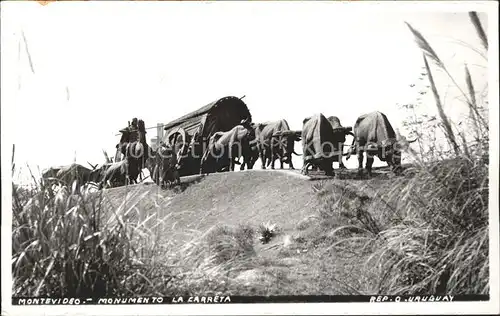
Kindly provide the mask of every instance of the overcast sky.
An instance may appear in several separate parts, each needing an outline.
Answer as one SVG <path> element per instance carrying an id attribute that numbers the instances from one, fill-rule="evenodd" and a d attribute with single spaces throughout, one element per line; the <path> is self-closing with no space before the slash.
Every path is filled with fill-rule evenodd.
<path id="1" fill-rule="evenodd" d="M 112 156 L 118 138 L 114 135 L 133 117 L 143 118 L 147 126 L 166 123 L 217 99 L 229 95 L 244 96 L 255 123 L 286 118 L 292 129 L 301 129 L 303 118 L 319 113 L 338 116 L 344 126 L 352 126 L 359 115 L 377 110 L 386 113 L 394 127 L 402 130 L 402 121 L 406 115 L 396 104 L 415 101 L 415 90 L 408 86 L 417 82 L 423 65 L 422 56 L 404 22 L 409 22 L 427 38 L 440 57 L 457 77 L 463 78 L 463 66 L 466 61 L 479 90 L 487 81 L 487 61 L 477 53 L 455 41 L 460 40 L 481 50 L 480 42 L 466 12 L 456 13 L 434 11 L 384 10 L 383 6 L 348 6 L 337 3 L 272 3 L 268 2 L 246 3 L 121 3 L 117 2 L 71 3 L 58 2 L 43 6 L 33 2 L 9 3 L 2 2 L 2 130 L 7 123 L 9 136 L 16 145 L 16 160 L 18 164 L 28 163 L 41 168 L 71 163 L 76 155 L 77 163 L 103 163 L 101 148 L 106 148 Z M 446 110 L 453 115 L 464 113 L 465 109 L 452 90 L 445 97 Z M 441 74 L 436 73 L 438 85 L 443 92 L 449 83 Z M 25 35 L 33 67 L 32 71 L 20 31 Z M 430 114 L 436 113 L 431 99 L 427 108 Z M 483 13 L 481 20 L 487 30 L 487 17 Z M 355 167 L 357 162 L 352 158 L 346 166 Z M 148 140 L 156 134 L 156 130 L 149 130 Z M 296 168 L 302 165 L 300 157 L 296 157 Z M 300 144 L 296 143 L 297 151 L 301 153 Z"/>

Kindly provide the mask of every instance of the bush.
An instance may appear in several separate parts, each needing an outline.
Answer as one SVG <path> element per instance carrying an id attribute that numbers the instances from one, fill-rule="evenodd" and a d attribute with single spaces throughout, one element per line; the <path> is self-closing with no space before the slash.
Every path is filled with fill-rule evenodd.
<path id="1" fill-rule="evenodd" d="M 231 281 L 230 274 L 235 274 L 252 264 L 252 257 L 255 253 L 253 246 L 255 237 L 254 230 L 248 226 L 231 227 L 222 225 L 216 226 L 206 232 L 194 232 L 191 241 L 181 249 L 170 247 L 168 241 L 160 240 L 161 230 L 146 224 L 151 216 L 140 222 L 140 216 L 135 216 L 137 204 L 144 196 L 139 194 L 140 190 L 127 190 L 125 200 L 137 201 L 115 205 L 105 197 L 103 191 L 82 190 L 82 192 L 71 191 L 66 187 L 53 187 L 37 184 L 29 188 L 13 185 L 12 265 L 13 283 L 13 296 L 51 296 L 96 297 L 134 295 L 168 295 L 225 294 Z M 156 207 L 164 207 L 169 204 L 163 204 Z"/>
<path id="2" fill-rule="evenodd" d="M 151 270 L 146 263 L 142 262 L 138 254 L 139 250 L 144 254 L 147 245 L 139 236 L 139 228 L 123 220 L 119 214 L 123 211 L 119 208 L 114 211 L 119 219 L 112 224 L 103 224 L 103 213 L 110 210 L 103 209 L 101 194 L 89 192 L 71 192 L 65 187 L 60 188 L 56 193 L 53 188 L 46 186 L 39 186 L 29 191 L 13 185 L 12 273 L 13 277 L 13 296 L 118 296 L 133 293 L 138 294 L 142 292 L 151 293 L 151 289 L 145 290 L 143 286 L 146 272 Z"/>
<path id="3" fill-rule="evenodd" d="M 418 175 L 398 191 L 405 190 L 411 194 L 393 196 L 393 200 L 399 199 L 399 207 L 406 209 L 406 214 L 400 223 L 381 232 L 375 252 L 370 259 L 372 266 L 379 266 L 381 278 L 379 292 L 397 294 L 484 294 L 489 292 L 488 255 L 488 166 L 465 159 L 457 159 L 452 161 L 435 163 Z"/>
<path id="4" fill-rule="evenodd" d="M 208 251 L 214 259 L 214 263 L 219 264 L 227 262 L 238 258 L 255 254 L 255 251 L 253 247 L 254 239 L 254 230 L 250 227 L 241 225 L 235 228 L 222 225 L 210 230 L 206 238 Z"/>

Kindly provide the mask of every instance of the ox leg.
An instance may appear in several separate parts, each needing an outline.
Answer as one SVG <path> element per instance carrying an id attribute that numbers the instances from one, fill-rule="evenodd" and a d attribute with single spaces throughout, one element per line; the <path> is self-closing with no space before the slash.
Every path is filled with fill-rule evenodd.
<path id="1" fill-rule="evenodd" d="M 367 159 L 366 166 L 367 172 L 369 177 L 372 177 L 372 166 L 374 162 L 374 157 L 370 155 L 367 154 Z"/>
<path id="2" fill-rule="evenodd" d="M 181 182 L 179 173 L 176 169 L 176 171 L 174 171 L 174 173 L 177 185 L 181 185 Z"/>
<path id="3" fill-rule="evenodd" d="M 291 155 L 290 156 L 288 162 L 289 160 L 289 169 L 291 170 L 295 170 L 295 168 L 294 168 Z"/>
<path id="4" fill-rule="evenodd" d="M 260 150 L 257 152 L 256 153 L 254 157 L 253 156 L 252 164 L 252 168 L 254 167 L 257 162 L 257 161 L 260 157 Z"/>
<path id="5" fill-rule="evenodd" d="M 211 167 L 216 164 L 217 164 L 218 160 L 214 157 L 215 153 L 215 147 L 209 147 L 205 152 L 201 160 L 200 167 L 200 174 L 206 173 L 210 173 L 218 170 L 211 171 L 213 170 L 207 170 L 207 166 Z"/>
<path id="6" fill-rule="evenodd" d="M 250 156 L 249 162 L 247 164 L 247 168 L 248 170 L 252 170 L 253 168 L 254 163 L 255 163 L 253 158 L 251 157 Z"/>
<path id="7" fill-rule="evenodd" d="M 252 152 L 250 156 L 249 157 L 249 161 L 247 165 L 247 168 L 250 170 L 252 170 L 255 164 L 255 163 L 259 157 L 257 156 L 259 155 Z"/>
<path id="8" fill-rule="evenodd" d="M 251 158 L 249 155 L 249 153 L 244 153 L 243 156 L 243 161 L 240 166 L 240 171 L 245 170 L 245 168 L 246 166 L 246 169 L 250 169 L 249 164 L 250 166 L 250 162 L 249 162 Z M 238 160 L 239 162 L 239 157 Z"/>
<path id="9" fill-rule="evenodd" d="M 167 188 L 168 182 L 168 171 L 164 169 L 163 165 L 160 170 L 160 181 L 161 187 Z"/>
<path id="10" fill-rule="evenodd" d="M 341 156 L 339 159 L 339 168 L 342 169 L 346 169 L 345 165 L 344 165 Z"/>
<path id="11" fill-rule="evenodd" d="M 247 167 L 248 170 L 251 170 L 253 168 L 254 160 L 253 156 L 250 155 L 248 158 Z"/>
<path id="12" fill-rule="evenodd" d="M 234 171 L 235 163 L 234 164 L 233 153 L 232 146 L 231 146 L 228 154 L 229 158 L 229 171 Z"/>
<path id="13" fill-rule="evenodd" d="M 301 168 L 301 173 L 304 175 L 308 175 L 308 168 L 310 164 L 308 162 L 304 162 L 303 165 L 302 170 Z"/>
<path id="14" fill-rule="evenodd" d="M 278 158 L 280 159 L 280 169 L 284 169 L 284 166 L 283 157 Z"/>
<path id="15" fill-rule="evenodd" d="M 364 158 L 363 156 L 364 152 L 362 150 L 358 150 L 357 154 L 358 162 L 358 175 L 362 175 L 363 171 L 363 162 Z"/>
<path id="16" fill-rule="evenodd" d="M 234 167 L 235 167 L 234 161 L 231 155 L 229 158 L 229 170 L 227 171 L 234 171 Z"/>
<path id="17" fill-rule="evenodd" d="M 273 146 L 271 146 L 271 152 L 270 156 L 271 168 L 272 169 L 274 170 L 275 168 L 274 163 L 275 165 L 275 155 Z"/>
<path id="18" fill-rule="evenodd" d="M 325 175 L 329 176 L 333 176 L 335 175 L 332 163 L 334 162 L 330 161 L 325 161 L 321 164 L 323 165 L 322 168 L 325 172 Z"/>
<path id="19" fill-rule="evenodd" d="M 266 163 L 266 157 L 265 153 L 266 154 L 264 149 L 260 149 L 262 150 L 259 150 L 259 156 L 261 160 L 262 166 L 261 164 L 261 169 L 266 169 L 265 165 Z"/>
<path id="20" fill-rule="evenodd" d="M 245 156 L 244 159 L 244 164 L 246 164 L 246 168 L 247 170 L 251 170 L 253 166 L 252 159 L 251 155 L 250 157 L 249 155 L 245 160 Z M 245 161 L 246 159 L 246 163 Z"/>

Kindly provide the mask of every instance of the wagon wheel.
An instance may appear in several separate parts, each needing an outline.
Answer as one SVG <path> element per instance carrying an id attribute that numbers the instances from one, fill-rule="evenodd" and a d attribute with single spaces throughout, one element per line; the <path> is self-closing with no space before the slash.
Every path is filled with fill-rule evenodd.
<path id="1" fill-rule="evenodd" d="M 178 128 L 173 131 L 167 135 L 165 139 L 165 143 L 169 145 L 174 149 L 176 153 L 178 153 L 180 149 L 182 155 L 186 154 L 187 148 L 188 144 L 189 146 L 189 134 L 182 128 Z"/>

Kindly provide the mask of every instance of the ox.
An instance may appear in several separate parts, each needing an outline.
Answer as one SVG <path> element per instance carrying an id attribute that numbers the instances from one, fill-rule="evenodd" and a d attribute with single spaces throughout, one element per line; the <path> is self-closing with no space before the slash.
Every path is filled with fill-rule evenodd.
<path id="1" fill-rule="evenodd" d="M 125 157 L 128 162 L 128 175 L 130 183 L 137 183 L 137 179 L 141 173 L 150 152 L 149 147 L 146 141 L 146 134 L 145 125 L 143 120 L 138 120 L 137 126 L 137 130 L 128 128 L 121 130 L 122 136 L 119 143 L 116 147 L 120 149 L 121 152 Z"/>
<path id="2" fill-rule="evenodd" d="M 62 167 L 63 166 L 58 166 L 60 167 L 50 167 L 42 171 L 42 180 L 44 184 L 48 184 L 53 183 L 54 180 L 58 181 L 57 180 L 57 174 Z"/>
<path id="3" fill-rule="evenodd" d="M 156 152 L 152 152 L 146 161 L 146 166 L 150 173 L 151 178 L 155 183 L 161 187 L 170 186 L 174 184 L 180 185 L 179 164 L 178 156 L 174 149 L 170 146 L 161 143 Z"/>
<path id="4" fill-rule="evenodd" d="M 276 159 L 279 159 L 280 163 L 280 168 L 283 169 L 283 164 L 285 163 L 289 164 L 289 169 L 294 169 L 292 158 L 292 154 L 301 156 L 295 152 L 294 147 L 295 141 L 300 141 L 301 132 L 291 131 L 287 122 L 284 118 L 280 120 L 266 123 L 261 123 L 256 125 L 256 135 L 258 142 L 258 153 L 262 163 L 262 169 L 264 169 L 271 164 L 271 169 L 274 169 L 274 164 Z"/>
<path id="5" fill-rule="evenodd" d="M 331 116 L 327 118 L 328 120 L 331 124 L 333 129 L 335 130 L 341 128 L 343 128 L 338 117 L 336 116 Z M 347 169 L 343 163 L 342 159 L 343 155 L 335 155 L 333 160 L 335 163 L 335 161 L 339 163 L 339 168 L 343 169 Z M 348 134 L 353 136 L 353 132 L 349 132 L 353 129 L 350 127 L 345 127 L 346 131 L 348 131 L 348 133 L 343 135 L 345 136 L 342 138 L 343 139 L 339 139 L 341 143 L 341 147 L 343 151 L 343 149 L 345 141 L 345 137 Z"/>
<path id="6" fill-rule="evenodd" d="M 418 139 L 407 141 L 395 132 L 386 115 L 380 112 L 376 111 L 360 116 L 357 120 L 354 127 L 354 139 L 346 159 L 349 159 L 351 155 L 357 153 L 359 165 L 358 166 L 358 173 L 362 175 L 363 167 L 363 152 L 367 153 L 366 169 L 369 177 L 372 177 L 372 167 L 375 155 L 382 161 L 386 162 L 394 173 L 398 173 L 401 169 L 401 154 L 402 146 L 406 146 L 410 143 L 412 143 Z"/>
<path id="7" fill-rule="evenodd" d="M 81 165 L 75 163 L 67 166 L 60 167 L 56 174 L 55 178 L 59 181 L 68 186 L 71 186 L 76 180 L 76 184 L 77 192 L 84 185 L 90 182 L 97 182 L 98 176 L 98 171 L 93 168 L 95 170 L 92 170 Z M 53 174 L 54 170 L 51 171 Z"/>
<path id="8" fill-rule="evenodd" d="M 315 166 L 324 171 L 326 175 L 333 176 L 334 172 L 332 164 L 334 160 L 334 155 L 342 156 L 343 147 L 341 143 L 345 141 L 345 136 L 349 133 L 349 129 L 343 128 L 334 129 L 332 125 L 324 115 L 320 113 L 303 120 L 302 138 L 303 152 L 303 162 L 302 173 L 307 175 L 309 166 Z"/>
<path id="9" fill-rule="evenodd" d="M 216 132 L 210 137 L 208 147 L 202 158 L 200 168 L 200 173 L 211 172 L 215 172 L 226 167 L 231 171 L 234 171 L 234 166 L 238 163 L 237 160 L 242 155 L 248 166 L 248 160 L 249 156 L 246 154 L 251 152 L 256 145 L 257 141 L 255 135 L 255 131 L 254 124 L 250 123 L 249 120 L 243 120 L 240 125 L 237 125 L 227 132 Z"/>
<path id="10" fill-rule="evenodd" d="M 127 181 L 127 176 L 129 168 L 129 164 L 128 160 L 123 160 L 118 162 L 112 163 L 108 163 L 100 167 L 100 176 L 101 180 L 99 183 L 99 189 L 118 186 L 125 185 Z"/>

